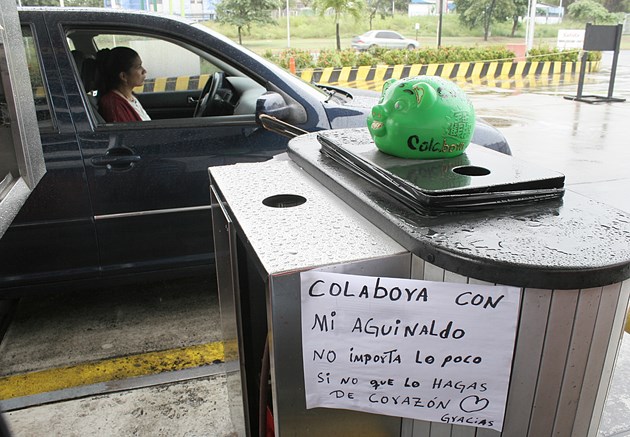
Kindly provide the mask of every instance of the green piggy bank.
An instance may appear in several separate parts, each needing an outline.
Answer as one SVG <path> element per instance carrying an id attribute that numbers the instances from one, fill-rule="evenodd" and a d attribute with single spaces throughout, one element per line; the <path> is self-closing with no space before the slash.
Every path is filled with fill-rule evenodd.
<path id="1" fill-rule="evenodd" d="M 392 79 L 385 82 L 379 102 L 373 108 L 367 120 L 369 131 L 378 149 L 387 154 L 403 158 L 424 159 L 451 158 L 462 154 L 470 142 L 475 124 L 475 116 L 472 104 L 465 93 L 453 82 L 434 76 L 419 76 L 400 80 Z"/>

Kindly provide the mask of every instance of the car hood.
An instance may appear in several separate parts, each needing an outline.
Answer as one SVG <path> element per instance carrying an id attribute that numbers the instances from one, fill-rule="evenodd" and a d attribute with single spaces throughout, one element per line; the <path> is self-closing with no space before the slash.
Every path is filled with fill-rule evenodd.
<path id="1" fill-rule="evenodd" d="M 344 104 L 328 102 L 323 104 L 332 129 L 346 128 L 367 127 L 367 115 L 370 114 L 372 107 L 376 105 L 381 95 L 373 91 L 353 90 L 348 90 L 353 97 Z"/>

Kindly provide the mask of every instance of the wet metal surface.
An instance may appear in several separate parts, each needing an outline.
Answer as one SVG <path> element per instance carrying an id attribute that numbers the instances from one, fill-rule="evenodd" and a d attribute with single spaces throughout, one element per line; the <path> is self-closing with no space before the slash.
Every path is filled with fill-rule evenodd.
<path id="1" fill-rule="evenodd" d="M 490 282 L 525 287 L 556 289 L 577 289 L 601 286 L 622 281 L 630 276 L 630 215 L 571 192 L 567 192 L 562 199 L 531 203 L 520 207 L 500 207 L 487 211 L 458 213 L 436 217 L 422 216 L 403 205 L 366 180 L 351 173 L 320 152 L 316 134 L 310 134 L 293 139 L 289 144 L 289 155 L 317 180 L 347 202 L 369 220 L 410 251 L 433 264 L 452 272 Z M 353 145 L 364 144 L 369 135 L 366 128 L 326 132 L 327 137 L 345 145 L 352 150 Z"/>
<path id="2" fill-rule="evenodd" d="M 384 254 L 390 255 L 406 252 L 403 248 L 394 242 L 382 231 L 376 228 L 360 215 L 350 209 L 343 201 L 324 190 L 312 179 L 303 177 L 303 172 L 289 161 L 270 161 L 264 163 L 214 167 L 210 171 L 214 182 L 221 190 L 224 197 L 230 199 L 229 207 L 232 214 L 239 217 L 239 223 L 247 235 L 261 235 L 259 239 L 249 242 L 265 270 L 270 273 L 310 267 L 314 265 L 339 264 L 354 259 L 361 259 Z M 307 201 L 297 207 L 278 208 L 265 206 L 264 200 L 279 193 L 302 197 Z M 255 171 L 257 184 L 237 184 L 229 182 L 245 180 Z M 294 183 L 289 188 L 284 182 L 286 171 L 295 174 Z M 270 228 L 267 223 L 279 224 Z M 327 210 L 326 215 L 320 213 Z"/>

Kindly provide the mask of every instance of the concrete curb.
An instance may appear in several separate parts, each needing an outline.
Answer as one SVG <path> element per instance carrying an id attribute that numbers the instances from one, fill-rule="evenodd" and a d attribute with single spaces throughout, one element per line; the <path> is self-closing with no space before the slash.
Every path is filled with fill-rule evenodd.
<path id="1" fill-rule="evenodd" d="M 581 62 L 569 62 L 549 61 L 539 62 L 535 61 L 505 62 L 491 61 L 493 62 L 472 62 L 437 64 L 389 65 L 346 67 L 311 68 L 298 71 L 297 75 L 305 81 L 328 84 L 372 82 L 380 82 L 392 78 L 398 79 L 420 75 L 429 75 L 438 76 L 450 79 L 479 78 L 493 79 L 506 78 L 517 78 L 558 75 L 564 74 L 577 75 L 580 70 Z M 600 61 L 587 61 L 586 66 L 586 73 L 599 71 Z"/>

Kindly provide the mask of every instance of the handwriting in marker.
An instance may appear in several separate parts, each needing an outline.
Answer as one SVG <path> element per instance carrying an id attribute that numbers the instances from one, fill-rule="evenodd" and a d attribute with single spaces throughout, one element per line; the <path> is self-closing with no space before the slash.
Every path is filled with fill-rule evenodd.
<path id="1" fill-rule="evenodd" d="M 485 398 L 481 398 L 476 395 L 471 395 L 464 398 L 460 403 L 460 409 L 465 412 L 469 413 L 476 412 L 483 410 L 488 406 L 489 400 Z"/>

